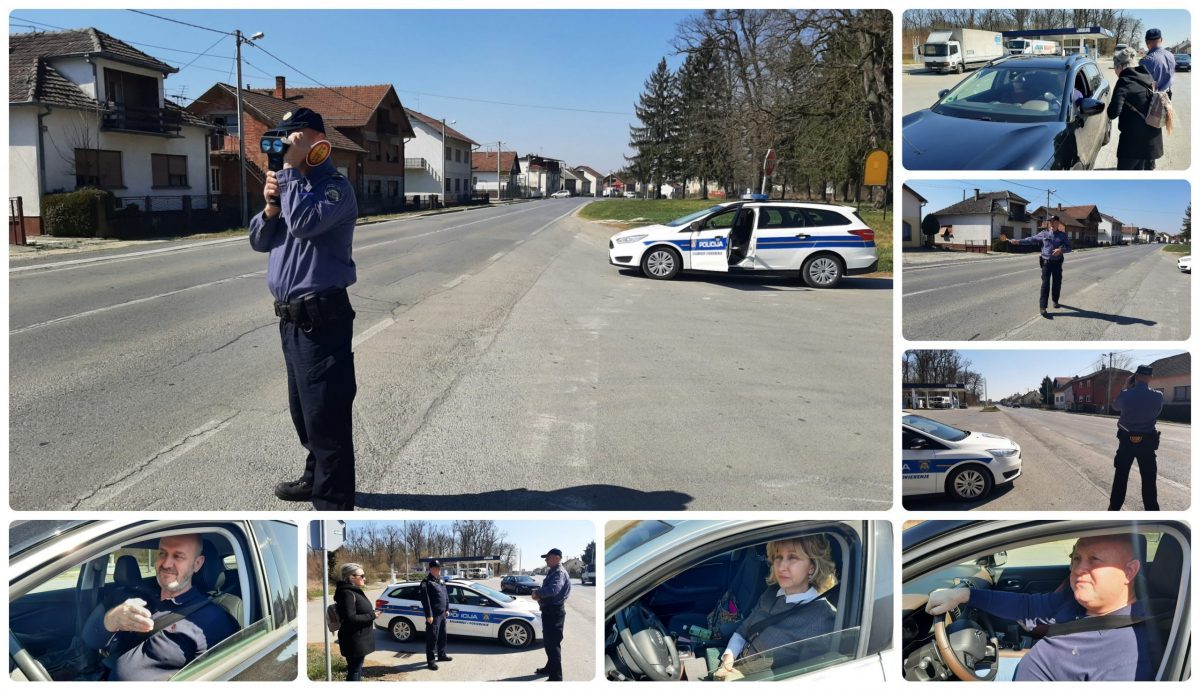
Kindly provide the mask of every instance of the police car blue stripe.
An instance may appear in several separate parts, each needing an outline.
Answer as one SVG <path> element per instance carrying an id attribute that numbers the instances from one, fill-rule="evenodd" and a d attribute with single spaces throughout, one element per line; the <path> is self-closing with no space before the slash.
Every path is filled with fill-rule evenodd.
<path id="1" fill-rule="evenodd" d="M 761 249 L 804 248 L 847 247 L 869 248 L 876 246 L 874 242 L 864 242 L 856 240 L 793 240 L 789 238 L 780 240 L 763 238 L 756 241 L 756 248 Z"/>
<path id="2" fill-rule="evenodd" d="M 390 614 L 406 614 L 420 617 L 424 616 L 423 608 L 419 606 L 413 606 L 393 605 L 389 604 L 382 607 L 378 610 Z M 486 615 L 496 618 L 493 622 L 499 623 L 511 619 L 518 619 L 532 622 L 536 618 L 534 615 L 505 610 L 496 613 L 490 613 Z M 484 613 L 480 612 L 470 612 L 461 610 L 451 616 L 457 620 L 466 621 L 482 621 Z"/>
<path id="3" fill-rule="evenodd" d="M 902 474 L 914 474 L 943 473 L 949 470 L 956 465 L 966 462 L 976 462 L 987 464 L 991 462 L 993 458 L 982 458 L 971 457 L 967 458 L 952 458 L 924 461 L 906 461 L 902 462 Z M 922 465 L 929 465 L 923 469 Z"/>

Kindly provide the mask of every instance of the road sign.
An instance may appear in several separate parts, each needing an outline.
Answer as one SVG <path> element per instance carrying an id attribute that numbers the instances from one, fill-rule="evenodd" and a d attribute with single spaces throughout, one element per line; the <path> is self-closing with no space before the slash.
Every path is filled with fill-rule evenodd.
<path id="1" fill-rule="evenodd" d="M 764 173 L 767 177 L 773 175 L 777 165 L 777 155 L 775 149 L 768 149 L 764 162 Z"/>
<path id="2" fill-rule="evenodd" d="M 886 186 L 889 172 L 889 159 L 888 155 L 884 150 L 876 149 L 868 153 L 866 159 L 864 169 L 864 186 Z"/>
<path id="3" fill-rule="evenodd" d="M 331 551 L 336 550 L 344 544 L 345 528 L 345 522 L 340 520 L 320 520 L 310 522 L 309 544 L 311 548 Z"/>

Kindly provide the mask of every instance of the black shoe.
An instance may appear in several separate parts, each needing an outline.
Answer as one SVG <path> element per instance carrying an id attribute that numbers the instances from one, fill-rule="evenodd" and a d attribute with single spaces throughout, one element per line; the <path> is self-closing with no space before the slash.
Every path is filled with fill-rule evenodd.
<path id="1" fill-rule="evenodd" d="M 1051 317 L 1046 309 L 1040 309 L 1040 314 L 1043 318 L 1047 318 L 1047 319 L 1051 318 Z"/>
<path id="2" fill-rule="evenodd" d="M 1054 301 L 1053 306 L 1055 309 L 1059 309 L 1060 308 L 1060 304 L 1057 302 L 1055 302 Z"/>
<path id="3" fill-rule="evenodd" d="M 427 668 L 430 670 L 436 671 L 439 669 L 438 665 L 434 662 L 433 661 L 429 661 L 428 663 L 427 661 Z"/>
<path id="4" fill-rule="evenodd" d="M 550 672 L 548 667 L 542 667 L 535 670 L 535 675 L 546 675 Z"/>
<path id="5" fill-rule="evenodd" d="M 274 493 L 279 499 L 287 501 L 304 502 L 311 501 L 313 493 L 313 487 L 310 483 L 300 480 L 279 483 L 275 486 Z"/>
<path id="6" fill-rule="evenodd" d="M 449 656 L 441 656 L 436 660 L 439 661 L 444 662 L 448 662 L 453 660 L 453 658 Z"/>

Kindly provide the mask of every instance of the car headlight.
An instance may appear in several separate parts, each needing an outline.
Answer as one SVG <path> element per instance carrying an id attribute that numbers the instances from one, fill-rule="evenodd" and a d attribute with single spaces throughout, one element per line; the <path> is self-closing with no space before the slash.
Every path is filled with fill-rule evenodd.
<path id="1" fill-rule="evenodd" d="M 619 244 L 624 244 L 636 242 L 640 241 L 646 238 L 649 235 L 643 234 L 639 235 L 635 235 L 617 238 L 615 238 L 615 242 Z"/>
<path id="2" fill-rule="evenodd" d="M 1004 458 L 1011 457 L 1017 454 L 1019 450 L 1015 448 L 1005 448 L 1003 449 L 988 449 L 987 452 L 997 458 Z"/>

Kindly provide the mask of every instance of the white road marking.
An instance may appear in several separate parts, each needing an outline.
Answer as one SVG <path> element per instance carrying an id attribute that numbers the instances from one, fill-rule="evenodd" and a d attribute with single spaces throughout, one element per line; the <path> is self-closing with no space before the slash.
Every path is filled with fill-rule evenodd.
<path id="1" fill-rule="evenodd" d="M 443 284 L 444 289 L 452 289 L 471 277 L 471 274 L 463 274 L 448 282 Z"/>
<path id="2" fill-rule="evenodd" d="M 501 251 L 491 256 L 487 261 L 490 263 L 495 261 L 503 257 L 506 252 Z"/>
<path id="3" fill-rule="evenodd" d="M 263 270 L 179 289 L 87 311 L 61 317 L 11 330 L 10 337 L 44 327 L 106 312 L 124 307 L 150 302 L 159 299 L 203 288 L 210 287 L 242 279 L 265 275 L 267 271 Z"/>
<path id="4" fill-rule="evenodd" d="M 10 268 L 10 275 L 19 273 L 35 271 L 52 272 L 77 268 L 92 264 L 105 262 L 112 263 L 146 257 L 159 254 L 227 244 L 240 241 L 247 242 L 245 236 L 225 239 L 200 242 L 183 246 L 176 246 L 135 252 L 114 256 L 94 257 Z"/>
<path id="5" fill-rule="evenodd" d="M 352 340 L 352 349 L 357 347 L 395 323 L 395 319 L 390 317 L 381 320 L 359 335 Z"/>

